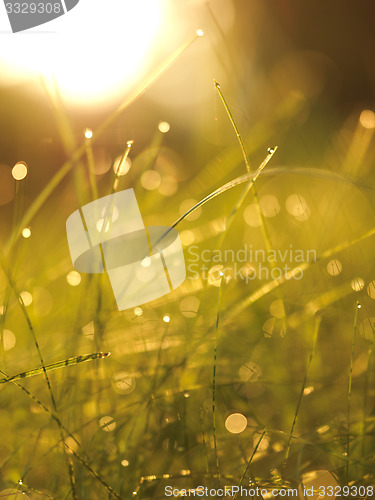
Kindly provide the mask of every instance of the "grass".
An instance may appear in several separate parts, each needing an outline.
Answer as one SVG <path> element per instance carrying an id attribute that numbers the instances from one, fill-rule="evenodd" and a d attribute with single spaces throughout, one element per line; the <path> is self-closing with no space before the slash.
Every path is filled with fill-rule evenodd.
<path id="1" fill-rule="evenodd" d="M 1 367 L 4 384 L 0 381 L 2 444 L 0 451 L 0 497 L 10 498 L 8 490 L 24 492 L 26 498 L 118 498 L 164 498 L 164 487 L 196 488 L 200 485 L 258 485 L 268 489 L 297 488 L 304 484 L 320 485 L 323 470 L 333 485 L 373 486 L 374 455 L 373 378 L 372 270 L 370 265 L 375 231 L 360 189 L 348 180 L 318 169 L 300 170 L 267 166 L 277 149 L 269 150 L 257 170 L 251 170 L 247 152 L 264 148 L 258 134 L 241 135 L 220 87 L 215 85 L 239 144 L 223 152 L 227 172 L 214 177 L 211 161 L 196 176 L 209 176 L 211 182 L 193 194 L 199 201 L 178 218 L 178 203 L 189 196 L 196 179 L 186 188 L 182 187 L 165 208 L 161 199 L 134 186 L 148 224 L 167 224 L 192 233 L 200 249 L 240 249 L 245 241 L 265 250 L 289 248 L 289 244 L 317 248 L 317 260 L 295 265 L 303 271 L 303 281 L 292 280 L 294 268 L 279 278 L 246 282 L 225 275 L 216 280 L 188 280 L 175 292 L 137 310 L 118 312 L 106 277 L 86 275 L 78 287 L 68 287 L 65 275 L 72 269 L 66 246 L 56 247 L 55 241 L 65 241 L 65 219 L 82 201 L 133 186 L 116 172 L 96 179 L 93 151 L 94 144 L 132 101 L 145 92 L 191 44 L 193 39 L 178 50 L 94 132 L 93 139 L 76 148 L 73 130 L 55 87 L 44 84 L 68 159 L 27 208 L 22 208 L 27 185 L 17 192 L 13 228 L 1 256 Z M 294 192 L 304 196 L 312 210 L 305 221 L 284 210 L 271 218 L 262 204 L 266 195 L 277 196 L 283 206 Z M 228 415 L 237 411 L 247 417 L 247 428 L 239 434 L 229 433 L 225 426 Z M 242 215 L 248 204 L 255 204 L 261 225 L 247 227 Z M 42 287 L 44 296 L 54 298 L 49 314 L 38 314 L 37 295 Z M 33 231 L 30 243 L 39 261 L 29 264 L 29 242 L 20 238 L 22 229 L 31 223 Z M 343 263 L 343 273 L 328 275 L 326 266 L 333 257 Z M 17 347 L 4 351 L 9 330 L 16 332 Z M 20 293 L 25 289 L 35 290 L 33 305 L 26 305 Z M 46 212 L 56 213 L 50 235 L 43 225 Z M 75 200 L 61 210 L 60 200 L 75 188 Z M 350 283 L 361 272 L 365 284 L 356 292 Z M 366 213 L 363 223 L 352 226 L 351 211 L 358 217 Z M 123 161 L 129 155 L 133 142 L 126 143 Z M 358 267 L 358 254 L 363 255 L 366 266 Z M 80 175 L 89 180 L 84 186 L 77 181 Z M 330 208 L 328 216 L 324 199 L 329 195 Z M 270 270 L 276 269 L 276 262 L 266 263 Z M 170 324 L 163 321 L 164 314 L 170 314 Z M 335 214 L 334 224 L 330 225 L 329 214 Z M 41 306 L 46 309 L 48 300 L 44 297 Z M 246 174 L 238 171 L 245 162 Z M 90 170 L 85 174 L 84 157 Z M 136 183 L 142 172 L 136 171 Z"/>

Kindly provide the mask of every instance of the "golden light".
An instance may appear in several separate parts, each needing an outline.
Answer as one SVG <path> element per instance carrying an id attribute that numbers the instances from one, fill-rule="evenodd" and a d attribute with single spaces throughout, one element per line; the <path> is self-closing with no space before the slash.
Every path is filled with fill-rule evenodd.
<path id="1" fill-rule="evenodd" d="M 165 323 L 169 323 L 171 319 L 169 315 L 164 315 L 163 318 L 163 320 Z"/>
<path id="2" fill-rule="evenodd" d="M 31 294 L 27 291 L 22 291 L 20 294 L 20 301 L 27 307 L 31 305 L 33 301 L 33 298 Z"/>
<path id="3" fill-rule="evenodd" d="M 194 317 L 196 317 L 199 309 L 200 304 L 200 300 L 196 297 L 194 296 L 190 296 L 183 299 L 182 299 L 179 305 L 179 308 L 182 315 L 189 318 Z"/>
<path id="4" fill-rule="evenodd" d="M 156 189 L 160 186 L 161 182 L 161 178 L 160 173 L 154 170 L 147 170 L 142 174 L 141 179 L 141 183 L 144 188 L 148 190 L 152 190 Z"/>
<path id="5" fill-rule="evenodd" d="M 28 171 L 26 163 L 22 162 L 19 162 L 15 164 L 12 170 L 12 175 L 15 180 L 23 180 L 27 175 Z"/>
<path id="6" fill-rule="evenodd" d="M 265 195 L 260 199 L 259 203 L 262 214 L 266 217 L 273 217 L 277 215 L 280 211 L 280 205 L 276 196 L 272 195 Z"/>
<path id="7" fill-rule="evenodd" d="M 83 327 L 82 328 L 82 333 L 86 339 L 90 340 L 90 341 L 94 340 L 95 332 L 95 326 L 94 321 L 91 321 L 88 323 Z"/>
<path id="8" fill-rule="evenodd" d="M 113 165 L 113 170 L 118 176 L 122 176 L 126 175 L 129 171 L 132 163 L 129 157 L 126 158 L 125 161 L 122 161 L 123 156 L 121 155 L 116 158 Z"/>
<path id="9" fill-rule="evenodd" d="M 270 314 L 276 318 L 278 319 L 282 319 L 285 315 L 285 311 L 283 301 L 279 299 L 274 301 L 273 301 L 270 306 Z"/>
<path id="10" fill-rule="evenodd" d="M 86 127 L 84 134 L 85 138 L 87 139 L 91 139 L 93 136 L 93 131 L 91 129 L 87 128 Z"/>
<path id="11" fill-rule="evenodd" d="M 360 277 L 355 277 L 351 282 L 351 288 L 355 291 L 359 291 L 363 289 L 365 284 L 363 279 Z"/>
<path id="12" fill-rule="evenodd" d="M 359 119 L 360 123 L 364 128 L 369 129 L 374 129 L 375 127 L 375 114 L 373 111 L 369 110 L 363 110 L 361 114 Z"/>
<path id="13" fill-rule="evenodd" d="M 124 467 L 127 467 L 129 465 L 129 461 L 125 459 L 121 461 L 121 465 Z"/>
<path id="14" fill-rule="evenodd" d="M 375 280 L 369 283 L 367 287 L 367 294 L 368 294 L 370 298 L 375 300 Z"/>
<path id="15" fill-rule="evenodd" d="M 216 287 L 220 287 L 222 278 L 223 276 L 223 272 L 224 266 L 220 264 L 218 264 L 211 267 L 208 272 L 208 284 Z"/>
<path id="16" fill-rule="evenodd" d="M 198 200 L 191 198 L 185 200 L 180 204 L 179 211 L 182 216 L 184 214 L 198 203 Z M 197 219 L 201 216 L 202 212 L 202 208 L 200 207 L 197 209 L 189 215 L 188 215 L 186 219 L 190 221 L 193 221 Z"/>
<path id="17" fill-rule="evenodd" d="M 373 341 L 374 337 L 375 319 L 374 317 L 370 317 L 365 319 L 360 323 L 359 328 L 359 332 L 361 337 L 367 340 L 372 341 Z"/>
<path id="18" fill-rule="evenodd" d="M 258 443 L 258 448 L 259 452 L 264 451 L 266 451 L 269 447 L 269 439 L 266 437 L 264 435 L 262 439 L 259 443 L 260 435 L 259 433 L 255 433 L 253 437 L 253 444 L 254 448 Z"/>
<path id="19" fill-rule="evenodd" d="M 327 265 L 327 272 L 332 276 L 336 276 L 340 274 L 342 270 L 342 264 L 338 259 L 334 259 L 330 261 L 329 261 Z"/>
<path id="20" fill-rule="evenodd" d="M 298 221 L 304 221 L 308 219 L 310 215 L 310 209 L 305 199 L 302 195 L 298 194 L 292 194 L 287 198 L 286 203 L 286 208 L 289 213 L 295 217 Z"/>
<path id="21" fill-rule="evenodd" d="M 164 176 L 163 176 L 161 184 L 158 189 L 161 194 L 165 196 L 171 196 L 176 193 L 176 192 L 178 188 L 178 184 L 177 180 L 175 176 L 168 175 Z"/>
<path id="22" fill-rule="evenodd" d="M 4 351 L 7 351 L 11 349 L 15 346 L 16 342 L 16 338 L 14 334 L 9 330 L 4 330 L 3 333 L 3 345 Z"/>
<path id="23" fill-rule="evenodd" d="M 243 414 L 239 413 L 233 413 L 226 418 L 225 425 L 226 429 L 231 433 L 236 434 L 238 434 L 242 432 L 246 429 L 247 425 L 248 424 L 247 419 Z"/>
<path id="24" fill-rule="evenodd" d="M 135 379 L 127 372 L 118 372 L 113 375 L 111 382 L 112 387 L 115 392 L 119 394 L 125 395 L 131 393 L 135 389 L 136 385 Z"/>
<path id="25" fill-rule="evenodd" d="M 260 216 L 258 206 L 254 203 L 249 205 L 245 208 L 245 209 L 243 213 L 243 217 L 246 223 L 247 224 L 252 227 L 258 227 L 262 225 L 262 220 Z"/>
<path id="26" fill-rule="evenodd" d="M 91 151 L 92 153 L 92 162 L 90 166 L 94 171 L 96 175 L 102 175 L 109 171 L 111 167 L 112 163 L 112 158 L 108 151 L 104 147 L 100 146 L 94 146 Z"/>
<path id="27" fill-rule="evenodd" d="M 150 46 L 162 18 L 163 4 L 162 0 L 139 0 L 135 2 L 112 2 L 108 5 L 99 0 L 92 0 L 81 4 L 66 15 L 58 18 L 48 24 L 49 28 L 32 30 L 15 35 L 3 33 L 3 44 L 8 48 L 0 55 L 0 69 L 3 80 L 13 83 L 32 78 L 37 78 L 39 74 L 55 79 L 64 98 L 84 104 L 93 101 L 97 104 L 116 98 L 130 88 L 142 71 L 142 63 L 150 54 Z"/>
<path id="28" fill-rule="evenodd" d="M 266 320 L 263 325 L 263 331 L 265 338 L 270 337 L 273 335 L 276 321 L 276 319 L 277 318 L 273 317 Z"/>
<path id="29" fill-rule="evenodd" d="M 315 388 L 312 386 L 308 386 L 310 387 L 305 387 L 303 393 L 304 395 L 308 395 L 314 392 Z"/>
<path id="30" fill-rule="evenodd" d="M 330 491 L 337 491 L 337 488 L 339 488 L 338 483 L 332 474 L 327 470 L 315 470 L 307 472 L 303 474 L 301 480 L 301 484 L 299 487 L 299 492 L 301 493 L 301 497 L 306 498 L 311 498 L 311 500 L 328 500 L 331 498 Z M 314 494 L 309 496 L 303 494 L 303 490 L 304 491 L 314 492 Z"/>
<path id="31" fill-rule="evenodd" d="M 103 431 L 107 432 L 111 432 L 112 431 L 116 428 L 116 424 L 111 416 L 105 416 L 100 419 L 99 424 Z"/>
<path id="32" fill-rule="evenodd" d="M 77 451 L 79 447 L 78 443 L 77 442 L 73 437 L 69 436 L 64 440 L 66 447 L 66 451 L 69 455 L 73 455 L 75 451 Z"/>
<path id="33" fill-rule="evenodd" d="M 142 308 L 140 307 L 136 307 L 134 310 L 134 312 L 135 316 L 139 317 L 142 316 L 143 312 Z"/>
<path id="34" fill-rule="evenodd" d="M 80 274 L 76 271 L 70 271 L 66 277 L 68 284 L 74 287 L 79 285 L 81 282 L 81 278 Z"/>
<path id="35" fill-rule="evenodd" d="M 22 236 L 26 239 L 28 239 L 31 235 L 31 229 L 28 227 L 27 227 L 22 230 Z"/>
<path id="36" fill-rule="evenodd" d="M 249 362 L 241 366 L 239 370 L 239 376 L 242 382 L 249 382 L 253 383 L 258 381 L 262 376 L 262 369 L 255 363 L 251 361 L 249 361 Z"/>
<path id="37" fill-rule="evenodd" d="M 48 315 L 52 310 L 54 304 L 53 297 L 47 289 L 38 286 L 33 289 L 33 312 L 35 316 L 40 317 L 44 317 Z"/>
<path id="38" fill-rule="evenodd" d="M 183 230 L 180 234 L 180 238 L 181 242 L 184 247 L 191 245 L 195 240 L 195 236 L 192 230 Z"/>
<path id="39" fill-rule="evenodd" d="M 165 134 L 166 133 L 170 130 L 170 124 L 167 122 L 163 121 L 159 123 L 158 128 L 160 132 Z"/>

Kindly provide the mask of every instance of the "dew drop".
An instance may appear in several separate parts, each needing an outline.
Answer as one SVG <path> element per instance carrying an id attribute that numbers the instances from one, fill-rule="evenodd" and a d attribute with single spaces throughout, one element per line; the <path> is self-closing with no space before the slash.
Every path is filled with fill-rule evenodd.
<path id="1" fill-rule="evenodd" d="M 24 179 L 27 175 L 28 171 L 27 165 L 25 162 L 21 161 L 15 164 L 12 170 L 12 175 L 14 179 L 19 181 Z"/>
<path id="2" fill-rule="evenodd" d="M 162 121 L 158 124 L 158 128 L 160 132 L 165 134 L 166 133 L 170 130 L 170 124 L 168 122 Z"/>
<path id="3" fill-rule="evenodd" d="M 134 310 L 135 317 L 136 316 L 142 316 L 143 312 L 142 308 L 138 307 L 137 306 Z"/>
<path id="4" fill-rule="evenodd" d="M 268 154 L 273 154 L 276 150 L 276 148 L 274 147 L 269 148 L 267 150 Z"/>
<path id="5" fill-rule="evenodd" d="M 27 227 L 22 230 L 22 236 L 26 239 L 30 237 L 31 235 L 31 229 L 28 227 Z"/>

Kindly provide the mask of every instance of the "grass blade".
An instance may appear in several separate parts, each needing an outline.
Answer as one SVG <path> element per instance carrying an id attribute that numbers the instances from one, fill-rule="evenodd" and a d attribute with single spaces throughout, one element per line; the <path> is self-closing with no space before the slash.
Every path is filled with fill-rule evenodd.
<path id="1" fill-rule="evenodd" d="M 42 367 L 20 373 L 0 380 L 0 384 L 2 384 L 10 382 L 43 374 L 43 373 L 47 372 L 61 368 L 78 364 L 98 359 L 101 359 L 109 356 L 110 353 L 99 352 L 85 355 L 81 355 L 77 356 L 61 361 L 54 363 L 49 364 Z"/>

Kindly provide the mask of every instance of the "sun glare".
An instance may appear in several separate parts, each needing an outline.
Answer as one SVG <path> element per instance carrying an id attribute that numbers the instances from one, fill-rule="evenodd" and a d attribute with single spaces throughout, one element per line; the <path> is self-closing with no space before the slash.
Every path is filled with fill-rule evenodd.
<path id="1" fill-rule="evenodd" d="M 30 36 L 30 31 L 23 33 L 5 35 L 7 50 L 0 55 L 0 70 L 2 77 L 12 83 L 32 77 L 38 77 L 39 73 L 48 78 L 54 77 L 64 98 L 82 103 L 106 101 L 115 98 L 132 84 L 142 70 L 142 64 L 153 40 L 162 17 L 162 0 L 140 0 L 134 2 L 115 0 L 108 7 L 99 0 L 90 0 L 79 5 L 65 16 L 59 18 L 50 23 L 48 33 L 36 28 L 34 36 Z M 25 52 L 25 44 L 29 48 Z"/>

